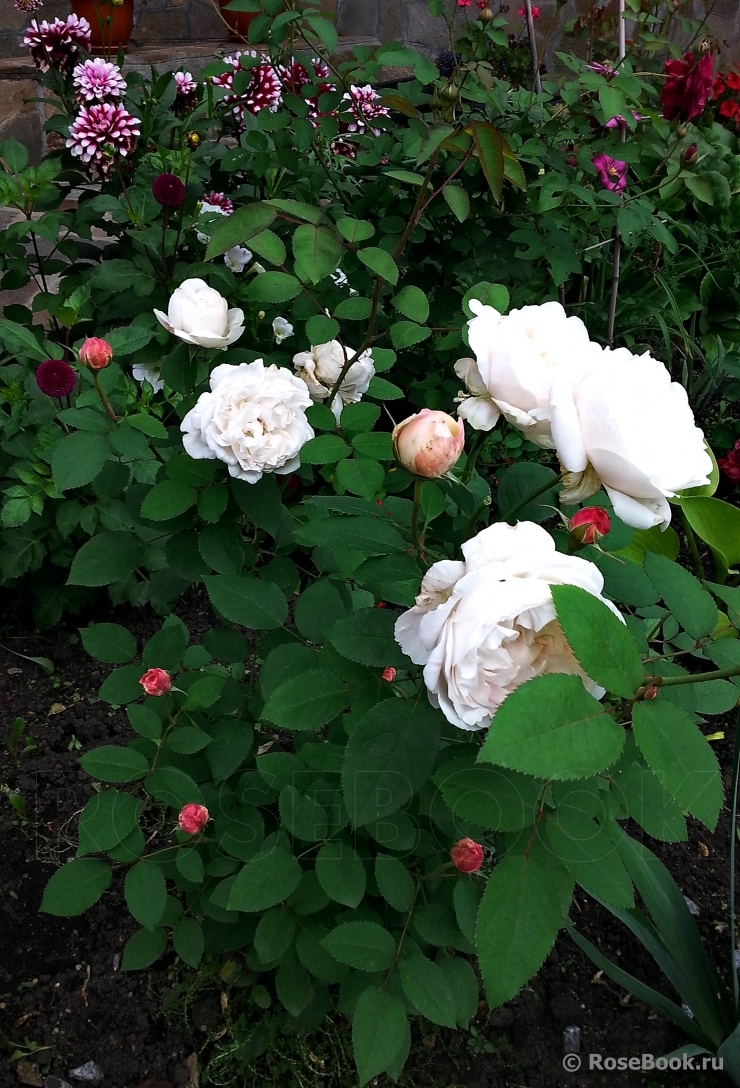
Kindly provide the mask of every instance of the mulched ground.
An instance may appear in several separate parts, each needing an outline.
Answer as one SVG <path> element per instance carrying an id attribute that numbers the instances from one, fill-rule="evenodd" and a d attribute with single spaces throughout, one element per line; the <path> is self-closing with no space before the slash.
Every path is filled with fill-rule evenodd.
<path id="1" fill-rule="evenodd" d="M 182 975 L 171 953 L 149 972 L 123 974 L 115 969 L 124 943 L 135 927 L 123 902 L 120 876 L 95 908 L 79 918 L 59 919 L 37 913 L 43 889 L 54 868 L 74 851 L 77 816 L 93 791 L 89 778 L 78 766 L 79 754 L 103 743 L 125 742 L 130 730 L 126 716 L 95 700 L 106 667 L 95 668 L 81 649 L 75 627 L 69 625 L 42 636 L 0 637 L 0 741 L 10 733 L 13 721 L 20 716 L 35 747 L 22 755 L 16 768 L 4 743 L 0 754 L 0 1086 L 42 1082 L 47 1073 L 66 1078 L 69 1070 L 92 1059 L 105 1073 L 104 1088 L 197 1088 L 195 1053 L 201 1054 L 201 1087 L 210 1044 L 224 1026 L 218 987 L 186 1015 L 163 1015 L 163 998 L 176 996 Z M 484 1002 L 469 1031 L 454 1033 L 440 1029 L 423 1036 L 415 1029 L 414 1046 L 401 1083 L 411 1088 L 573 1088 L 681 1085 L 691 1088 L 730 1083 L 722 1076 L 675 1072 L 587 1072 L 589 1052 L 616 1057 L 665 1054 L 683 1042 L 679 1032 L 611 983 L 594 978 L 596 970 L 566 936 L 561 936 L 548 960 L 529 987 L 505 1007 L 489 1012 Z M 682 889 L 700 908 L 699 927 L 715 961 L 723 968 L 727 958 L 729 816 L 725 813 L 714 836 L 692 821 L 689 843 L 667 846 L 649 843 L 669 866 Z M 650 960 L 626 936 L 619 923 L 579 891 L 572 914 L 581 931 L 628 970 L 666 992 Z M 296 1086 L 322 1082 L 329 1088 L 357 1084 L 348 1062 L 339 1073 L 295 1066 L 289 1077 L 268 1053 L 255 1082 Z M 158 629 L 162 620 L 145 610 L 119 609 L 103 618 L 126 624 L 143 641 Z M 196 637 L 213 624 L 208 602 L 192 592 L 177 609 Z M 562 1032 L 569 1025 L 580 1026 L 583 1069 L 576 1073 L 564 1072 Z M 53 677 L 7 650 L 52 657 L 57 669 Z M 27 822 L 21 821 L 8 803 L 6 791 L 19 792 L 26 803 Z M 716 746 L 729 785 L 731 727 L 726 740 Z M 6 620 L 5 633 L 25 630 L 18 615 Z M 338 1017 L 337 1033 L 348 1040 L 348 1024 Z"/>

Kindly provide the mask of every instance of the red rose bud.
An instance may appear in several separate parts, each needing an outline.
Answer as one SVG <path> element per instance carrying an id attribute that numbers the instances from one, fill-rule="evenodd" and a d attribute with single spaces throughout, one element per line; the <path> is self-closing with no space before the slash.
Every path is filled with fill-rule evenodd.
<path id="1" fill-rule="evenodd" d="M 484 857 L 483 847 L 470 838 L 463 838 L 454 845 L 450 852 L 451 861 L 457 870 L 464 873 L 472 873 L 477 871 L 481 868 Z"/>
<path id="2" fill-rule="evenodd" d="M 690 165 L 697 161 L 698 157 L 698 148 L 696 144 L 692 142 L 682 153 L 682 160 L 684 164 Z"/>
<path id="3" fill-rule="evenodd" d="M 64 360 L 56 359 L 50 359 L 41 363 L 37 369 L 35 377 L 37 385 L 41 392 L 48 396 L 57 398 L 69 395 L 74 389 L 76 382 L 76 374 L 73 368 Z"/>
<path id="4" fill-rule="evenodd" d="M 148 696 L 162 696 L 171 690 L 172 684 L 171 678 L 168 672 L 159 668 L 151 668 L 140 678 L 139 682 Z"/>
<path id="5" fill-rule="evenodd" d="M 651 685 L 645 690 L 643 698 L 646 700 L 651 700 L 656 698 L 658 694 L 658 687 L 655 685 Z"/>
<path id="6" fill-rule="evenodd" d="M 188 803 L 182 808 L 178 817 L 178 826 L 184 833 L 192 835 L 200 833 L 206 825 L 209 819 L 208 809 L 202 805 L 194 803 Z"/>
<path id="7" fill-rule="evenodd" d="M 170 209 L 177 209 L 184 203 L 186 196 L 186 188 L 182 181 L 175 175 L 168 173 L 164 173 L 157 176 L 152 183 L 152 193 L 156 201 L 163 207 Z"/>
<path id="8" fill-rule="evenodd" d="M 568 521 L 568 529 L 571 536 L 580 544 L 586 545 L 596 543 L 610 531 L 610 518 L 604 509 L 599 507 L 589 507 L 579 511 Z"/>
<path id="9" fill-rule="evenodd" d="M 397 673 L 395 667 L 386 667 L 383 671 L 382 675 L 382 679 L 388 682 L 392 682 L 395 680 Z"/>
<path id="10" fill-rule="evenodd" d="M 113 357 L 113 350 L 110 344 L 106 340 L 96 337 L 90 337 L 85 340 L 80 349 L 79 355 L 81 364 L 89 367 L 94 370 L 101 370 L 107 367 L 110 363 Z"/>

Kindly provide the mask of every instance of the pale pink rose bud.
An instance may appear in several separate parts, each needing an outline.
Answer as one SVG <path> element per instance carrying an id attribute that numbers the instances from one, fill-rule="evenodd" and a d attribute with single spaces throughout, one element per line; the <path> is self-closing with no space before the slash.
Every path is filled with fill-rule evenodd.
<path id="1" fill-rule="evenodd" d="M 140 678 L 139 682 L 148 696 L 161 696 L 169 692 L 172 686 L 171 678 L 168 672 L 160 668 L 151 668 Z"/>
<path id="2" fill-rule="evenodd" d="M 178 826 L 184 833 L 192 835 L 200 833 L 206 825 L 209 819 L 209 812 L 205 806 L 195 803 L 187 803 L 181 810 L 178 817 Z"/>
<path id="3" fill-rule="evenodd" d="M 452 468 L 459 458 L 464 446 L 464 428 L 462 423 L 442 412 L 424 408 L 417 414 L 411 416 L 397 425 L 392 432 L 395 457 L 407 470 L 418 476 L 429 478 L 441 477 Z"/>
<path id="4" fill-rule="evenodd" d="M 465 873 L 472 873 L 477 871 L 481 868 L 484 857 L 483 847 L 470 838 L 462 838 L 451 848 L 450 855 L 454 867 L 459 871 Z"/>
<path id="5" fill-rule="evenodd" d="M 586 545 L 596 543 L 610 531 L 610 520 L 606 511 L 599 507 L 589 507 L 578 511 L 568 522 L 569 533 L 578 543 Z"/>
<path id="6" fill-rule="evenodd" d="M 80 349 L 79 357 L 82 364 L 89 367 L 94 370 L 101 370 L 107 367 L 110 363 L 113 357 L 113 350 L 110 344 L 106 340 L 96 337 L 90 337 L 85 340 Z"/>
<path id="7" fill-rule="evenodd" d="M 396 677 L 396 668 L 388 666 L 384 669 L 382 675 L 382 679 L 388 682 L 393 682 Z"/>

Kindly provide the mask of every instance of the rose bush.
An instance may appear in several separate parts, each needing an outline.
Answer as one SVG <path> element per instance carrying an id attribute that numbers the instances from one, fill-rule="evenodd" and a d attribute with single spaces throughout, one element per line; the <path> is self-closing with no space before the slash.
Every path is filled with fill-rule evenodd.
<path id="1" fill-rule="evenodd" d="M 127 712 L 134 739 L 83 754 L 81 766 L 102 784 L 80 816 L 78 856 L 50 879 L 42 909 L 71 916 L 93 904 L 123 867 L 126 902 L 141 927 L 125 947 L 123 969 L 146 967 L 172 948 L 185 964 L 237 952 L 241 981 L 261 1007 L 278 1000 L 302 1032 L 337 1008 L 350 1019 L 360 1081 L 401 1072 L 410 1045 L 409 1015 L 451 1027 L 469 1022 L 478 1005 L 475 952 L 491 1006 L 511 998 L 541 965 L 565 919 L 575 883 L 618 909 L 634 905 L 633 885 L 615 850 L 628 817 L 657 838 L 685 840 L 687 813 L 713 829 L 722 803 L 722 780 L 703 722 L 738 702 L 740 593 L 727 576 L 740 557 L 737 508 L 713 495 L 718 477 L 693 412 L 726 437 L 733 427 L 735 219 L 738 215 L 735 143 L 708 115 L 668 122 L 659 106 L 664 62 L 636 56 L 646 34 L 658 41 L 660 10 L 635 13 L 634 52 L 617 68 L 605 42 L 588 64 L 568 56 L 568 76 L 545 78 L 541 96 L 499 78 L 500 18 L 471 19 L 442 67 L 397 43 L 335 63 L 336 31 L 319 9 L 262 0 L 247 49 L 192 73 L 140 74 L 84 67 L 85 40 L 77 24 L 29 31 L 32 52 L 60 109 L 48 122 L 66 146 L 32 167 L 16 142 L 1 145 L 0 194 L 18 217 L 2 234 L 3 291 L 37 289 L 31 306 L 16 300 L 3 314 L 3 579 L 32 596 L 39 626 L 102 600 L 150 606 L 165 619 L 144 647 L 116 623 L 82 625 L 82 647 L 111 669 L 99 698 Z M 207 593 L 216 622 L 196 643 L 173 608 L 192 585 Z M 722 256 L 703 254 L 696 298 L 675 277 L 696 267 L 698 238 L 723 240 Z M 409 69 L 409 79 L 382 94 L 372 88 L 384 66 Z M 594 165 L 602 154 L 619 165 L 617 181 Z M 675 561 L 683 545 L 698 577 Z"/>

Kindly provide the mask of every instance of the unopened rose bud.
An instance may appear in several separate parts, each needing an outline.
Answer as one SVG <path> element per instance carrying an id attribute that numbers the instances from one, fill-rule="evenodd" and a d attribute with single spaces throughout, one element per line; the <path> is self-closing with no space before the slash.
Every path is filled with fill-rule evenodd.
<path id="1" fill-rule="evenodd" d="M 172 684 L 171 678 L 168 672 L 160 668 L 151 668 L 140 678 L 139 682 L 148 696 L 162 696 L 171 690 Z"/>
<path id="2" fill-rule="evenodd" d="M 651 700 L 657 698 L 659 688 L 655 685 L 650 685 L 645 691 L 643 696 L 644 700 Z"/>
<path id="3" fill-rule="evenodd" d="M 200 833 L 206 825 L 209 819 L 209 813 L 207 808 L 201 804 L 191 803 L 187 803 L 181 810 L 178 817 L 178 825 L 181 831 L 187 834 L 192 835 Z"/>
<path id="4" fill-rule="evenodd" d="M 79 351 L 80 362 L 94 370 L 101 370 L 107 367 L 110 363 L 113 357 L 113 350 L 110 344 L 106 340 L 96 337 L 89 337 L 83 343 Z"/>
<path id="5" fill-rule="evenodd" d="M 577 512 L 568 522 L 568 529 L 571 536 L 577 543 L 585 545 L 596 543 L 610 531 L 610 520 L 606 511 L 600 507 L 588 507 Z"/>
<path id="6" fill-rule="evenodd" d="M 694 163 L 698 158 L 698 148 L 696 144 L 692 143 L 684 150 L 681 157 L 684 164 L 689 165 Z"/>
<path id="7" fill-rule="evenodd" d="M 484 857 L 483 847 L 470 838 L 463 838 L 454 845 L 450 852 L 451 861 L 457 870 L 464 873 L 472 873 L 477 871 L 481 868 Z"/>
<path id="8" fill-rule="evenodd" d="M 382 680 L 389 682 L 393 682 L 396 678 L 397 672 L 395 668 L 389 666 L 384 669 L 382 675 Z"/>
<path id="9" fill-rule="evenodd" d="M 487 24 L 491 22 L 494 18 L 494 13 L 490 7 L 484 7 L 479 13 L 478 19 L 483 23 Z"/>
<path id="10" fill-rule="evenodd" d="M 427 478 L 438 478 L 448 472 L 459 459 L 464 447 L 464 425 L 443 412 L 425 408 L 398 424 L 393 431 L 393 445 L 396 458 L 410 473 Z"/>
<path id="11" fill-rule="evenodd" d="M 453 84 L 447 84 L 440 92 L 440 97 L 445 101 L 451 102 L 456 100 L 459 96 L 459 88 Z"/>

